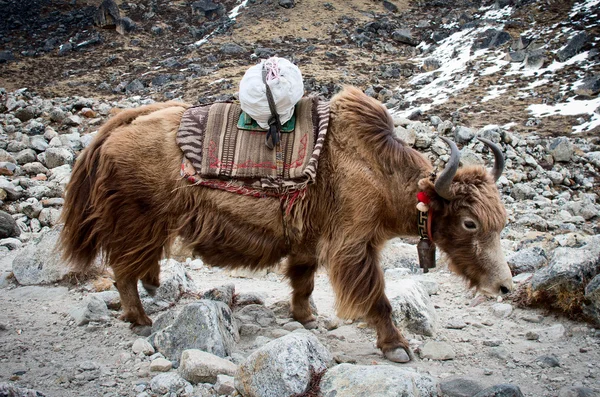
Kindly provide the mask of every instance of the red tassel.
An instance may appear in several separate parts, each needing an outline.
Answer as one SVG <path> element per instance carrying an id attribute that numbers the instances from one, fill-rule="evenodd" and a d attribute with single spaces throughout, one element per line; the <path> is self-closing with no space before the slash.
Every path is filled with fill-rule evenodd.
<path id="1" fill-rule="evenodd" d="M 421 191 L 417 193 L 417 197 L 418 201 L 423 203 L 427 205 L 431 202 L 430 198 L 427 194 L 427 193 Z"/>

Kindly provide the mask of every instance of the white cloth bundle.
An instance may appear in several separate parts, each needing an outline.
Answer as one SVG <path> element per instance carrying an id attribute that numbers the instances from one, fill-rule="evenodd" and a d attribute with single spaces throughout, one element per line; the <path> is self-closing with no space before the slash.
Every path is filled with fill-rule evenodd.
<path id="1" fill-rule="evenodd" d="M 239 96 L 241 108 L 263 128 L 268 129 L 268 124 L 271 114 L 262 75 L 264 65 L 267 70 L 267 82 L 272 93 L 281 124 L 285 123 L 292 117 L 296 103 L 302 98 L 304 91 L 302 76 L 299 68 L 285 58 L 272 57 L 254 66 L 247 70 L 240 83 Z"/>

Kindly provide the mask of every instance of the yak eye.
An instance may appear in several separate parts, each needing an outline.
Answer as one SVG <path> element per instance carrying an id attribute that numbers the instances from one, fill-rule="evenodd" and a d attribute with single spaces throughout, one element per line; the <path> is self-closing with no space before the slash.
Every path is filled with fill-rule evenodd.
<path id="1" fill-rule="evenodd" d="M 477 228 L 477 226 L 475 222 L 471 220 L 465 220 L 463 223 L 464 227 L 469 230 L 476 230 Z"/>

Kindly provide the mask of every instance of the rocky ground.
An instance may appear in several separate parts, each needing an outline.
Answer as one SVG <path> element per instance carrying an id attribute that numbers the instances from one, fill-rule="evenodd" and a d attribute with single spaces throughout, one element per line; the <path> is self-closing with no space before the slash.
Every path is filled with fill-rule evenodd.
<path id="1" fill-rule="evenodd" d="M 600 393 L 600 223 L 600 140 L 600 62 L 598 48 L 598 1 L 411 1 L 222 1 L 119 1 L 119 16 L 106 26 L 112 16 L 97 18 L 98 1 L 0 1 L 0 151 L 0 303 L 0 395 L 26 395 L 25 387 L 50 396 L 259 395 L 263 396 L 300 395 L 311 385 L 325 396 L 344 395 L 346 384 L 371 395 L 424 395 L 467 396 L 517 395 L 538 396 L 592 396 Z M 151 337 L 135 336 L 117 317 L 120 303 L 109 274 L 102 271 L 86 280 L 72 277 L 54 250 L 63 195 L 74 161 L 115 107 L 129 107 L 174 98 L 196 103 L 235 98 L 237 85 L 245 70 L 261 58 L 274 54 L 292 59 L 302 70 L 307 92 L 329 97 L 343 84 L 355 84 L 384 103 L 394 115 L 397 135 L 442 167 L 449 155 L 440 135 L 451 137 L 460 146 L 462 164 L 483 164 L 491 156 L 475 136 L 484 136 L 503 146 L 507 169 L 498 182 L 510 218 L 501 241 L 519 289 L 500 303 L 474 294 L 442 264 L 430 274 L 419 274 L 413 240 L 395 240 L 385 249 L 383 265 L 397 321 L 406 329 L 416 358 L 407 366 L 387 362 L 374 346 L 375 334 L 361 322 L 342 322 L 335 317 L 332 292 L 325 273 L 319 274 L 314 298 L 319 314 L 315 328 L 307 330 L 289 319 L 285 303 L 290 290 L 280 273 L 242 274 L 213 269 L 184 255 L 163 264 L 162 287 L 155 298 L 144 297 L 144 305 L 155 322 Z"/>

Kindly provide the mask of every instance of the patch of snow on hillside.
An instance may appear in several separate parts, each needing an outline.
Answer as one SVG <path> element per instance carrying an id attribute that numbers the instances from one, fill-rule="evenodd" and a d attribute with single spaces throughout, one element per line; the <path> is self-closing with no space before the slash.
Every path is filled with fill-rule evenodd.
<path id="1" fill-rule="evenodd" d="M 485 97 L 483 97 L 481 101 L 484 102 L 500 97 L 502 94 L 506 93 L 507 89 L 508 86 L 492 86 Z"/>
<path id="2" fill-rule="evenodd" d="M 240 4 L 233 8 L 228 15 L 228 16 L 231 20 L 235 20 L 236 18 L 240 13 L 240 9 L 246 6 L 248 2 L 248 0 L 243 0 Z"/>
<path id="3" fill-rule="evenodd" d="M 573 126 L 573 132 L 577 133 L 590 130 L 600 125 L 600 114 L 594 112 L 595 110 L 600 107 L 600 98 L 597 98 L 589 100 L 578 100 L 571 98 L 565 102 L 553 105 L 537 104 L 530 105 L 528 109 L 534 117 L 542 117 L 562 115 L 567 116 L 572 116 L 588 114 L 592 116 L 589 121 L 577 126 Z"/>

